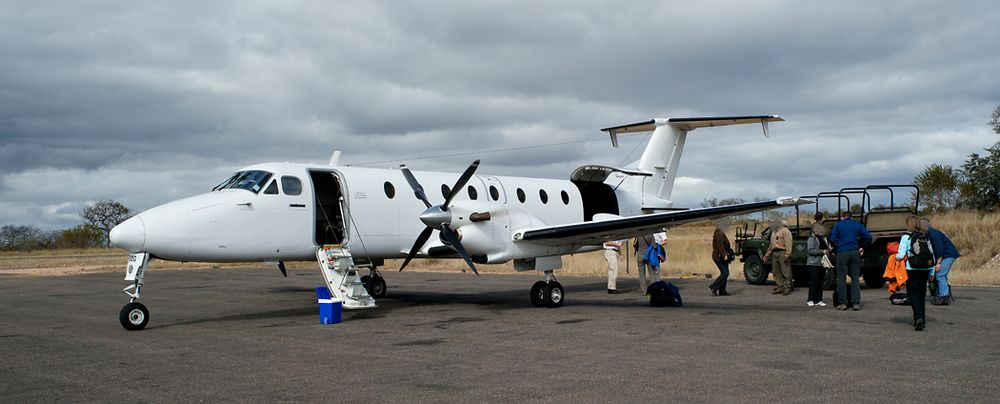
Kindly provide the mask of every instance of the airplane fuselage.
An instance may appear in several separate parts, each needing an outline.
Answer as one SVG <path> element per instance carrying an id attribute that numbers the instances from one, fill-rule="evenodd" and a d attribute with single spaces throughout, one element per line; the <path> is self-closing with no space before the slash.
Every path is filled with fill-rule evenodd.
<path id="1" fill-rule="evenodd" d="M 287 163 L 266 163 L 246 167 L 236 173 L 253 173 L 253 180 L 161 205 L 143 212 L 116 228 L 115 244 L 134 252 L 146 251 L 158 258 L 167 260 L 217 262 L 314 260 L 316 248 L 324 244 L 346 244 L 356 256 L 374 261 L 404 257 L 414 239 L 425 227 L 418 217 L 425 208 L 413 194 L 400 170 Z M 519 258 L 556 255 L 588 250 L 595 246 L 574 245 L 557 248 L 512 243 L 512 237 L 519 229 L 591 220 L 594 212 L 628 216 L 642 213 L 626 190 L 599 183 L 586 185 L 603 189 L 602 201 L 595 202 L 593 195 L 587 203 L 601 205 L 586 213 L 580 184 L 567 180 L 484 175 L 475 175 L 452 203 L 454 227 L 458 230 L 463 245 L 479 262 L 498 263 Z M 459 173 L 413 172 L 425 186 L 429 200 L 440 204 Z M 437 237 L 433 237 L 418 257 L 454 257 L 454 253 Z M 470 213 L 489 212 L 489 220 L 471 221 Z"/>

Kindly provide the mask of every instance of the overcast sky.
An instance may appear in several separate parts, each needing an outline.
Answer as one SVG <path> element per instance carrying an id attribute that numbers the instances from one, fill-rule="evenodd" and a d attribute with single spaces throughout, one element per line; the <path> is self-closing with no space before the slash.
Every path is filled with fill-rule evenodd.
<path id="1" fill-rule="evenodd" d="M 407 161 L 414 169 L 462 170 L 473 158 L 482 158 L 480 173 L 567 178 L 575 167 L 588 163 L 616 165 L 636 159 L 642 135 L 622 137 L 622 148 L 613 149 L 599 128 L 659 117 L 780 113 L 788 122 L 772 124 L 770 139 L 753 126 L 697 130 L 689 137 L 674 198 L 682 206 L 696 206 L 705 196 L 740 197 L 795 195 L 870 183 L 909 182 L 927 163 L 957 164 L 998 139 L 986 126 L 991 110 L 1000 103 L 1000 12 L 995 2 L 746 1 L 720 2 L 493 2 L 489 1 L 421 2 L 173 1 L 165 2 L 45 1 L 3 1 L 0 7 L 0 224 L 31 224 L 51 230 L 78 224 L 78 211 L 94 199 L 115 198 L 138 210 L 208 190 L 240 166 L 267 161 L 326 162 L 334 149 L 343 150 L 343 163 L 358 163 L 595 139 L 589 142 L 516 151 Z"/>

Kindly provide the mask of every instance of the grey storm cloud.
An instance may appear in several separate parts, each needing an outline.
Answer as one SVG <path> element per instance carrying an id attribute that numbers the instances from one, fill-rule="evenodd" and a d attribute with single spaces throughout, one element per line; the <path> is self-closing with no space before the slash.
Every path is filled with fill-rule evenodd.
<path id="1" fill-rule="evenodd" d="M 56 228 L 75 224 L 74 212 L 91 200 L 114 197 L 139 210 L 209 189 L 235 168 L 262 161 L 325 161 L 335 148 L 343 151 L 342 162 L 392 167 L 403 161 L 417 169 L 461 170 L 473 159 L 482 158 L 484 173 L 566 178 L 575 167 L 586 163 L 619 164 L 637 160 L 643 135 L 622 138 L 622 147 L 614 150 L 598 128 L 663 116 L 780 113 L 789 121 L 772 125 L 770 139 L 751 126 L 693 131 L 687 144 L 675 198 L 681 206 L 694 206 L 707 195 L 751 197 L 798 194 L 873 182 L 907 182 L 928 163 L 956 164 L 997 139 L 984 127 L 990 111 L 1000 100 L 1000 59 L 992 49 L 1000 35 L 1000 11 L 990 2 L 941 3 L 928 1 L 872 2 L 600 2 L 192 2 L 143 3 L 112 1 L 62 2 L 8 1 L 0 12 L 0 222 Z"/>

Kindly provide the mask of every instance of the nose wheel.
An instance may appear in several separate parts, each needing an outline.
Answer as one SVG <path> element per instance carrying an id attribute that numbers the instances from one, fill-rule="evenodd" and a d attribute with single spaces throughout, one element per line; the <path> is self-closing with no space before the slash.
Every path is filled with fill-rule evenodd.
<path id="1" fill-rule="evenodd" d="M 150 318 L 148 309 L 143 304 L 138 302 L 143 284 L 145 270 L 150 260 L 150 255 L 147 253 L 135 253 L 130 255 L 126 273 L 125 280 L 133 282 L 123 289 L 123 293 L 130 297 L 129 303 L 123 306 L 119 314 L 119 319 L 122 326 L 129 331 L 136 331 L 144 329 L 148 323 Z"/>
<path id="2" fill-rule="evenodd" d="M 121 309 L 119 317 L 121 324 L 126 330 L 133 331 L 142 330 L 147 324 L 149 320 L 149 313 L 147 308 L 142 303 L 136 302 L 132 302 L 127 304 Z"/>

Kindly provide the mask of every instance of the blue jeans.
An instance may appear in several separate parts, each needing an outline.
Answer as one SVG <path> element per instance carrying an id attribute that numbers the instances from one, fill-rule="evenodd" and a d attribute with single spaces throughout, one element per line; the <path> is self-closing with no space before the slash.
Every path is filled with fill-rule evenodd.
<path id="1" fill-rule="evenodd" d="M 952 266 L 957 258 L 944 258 L 941 262 L 939 270 L 935 274 L 935 278 L 937 282 L 938 294 L 940 296 L 950 296 L 950 289 L 948 283 L 948 275 Z"/>

